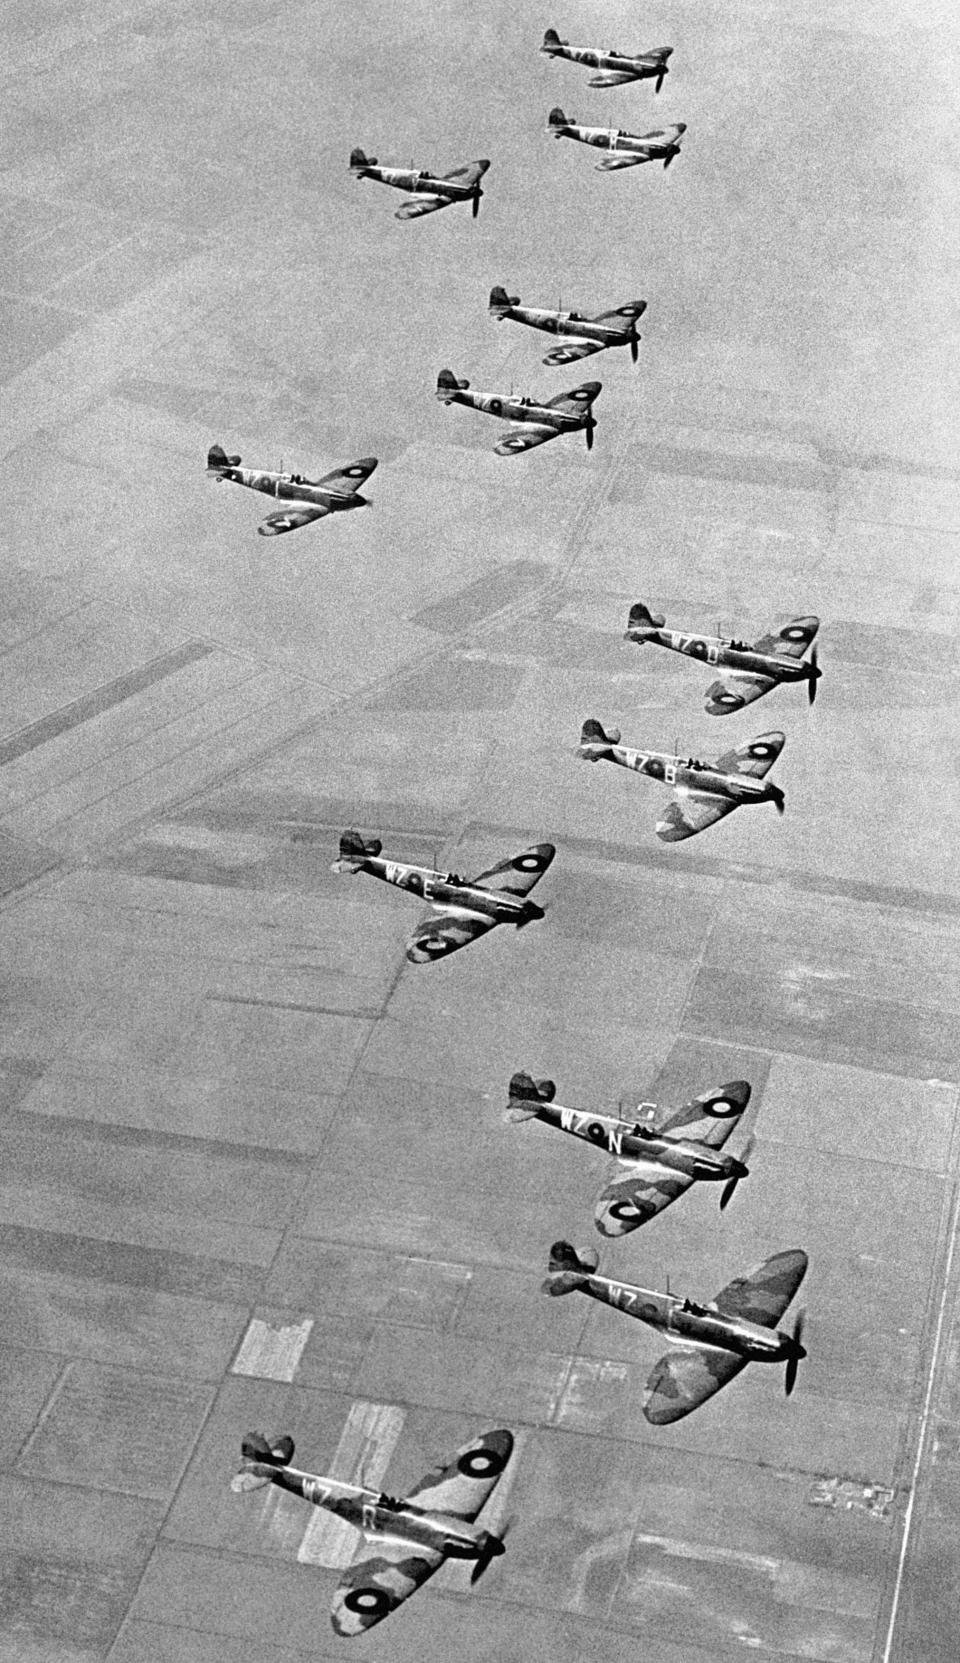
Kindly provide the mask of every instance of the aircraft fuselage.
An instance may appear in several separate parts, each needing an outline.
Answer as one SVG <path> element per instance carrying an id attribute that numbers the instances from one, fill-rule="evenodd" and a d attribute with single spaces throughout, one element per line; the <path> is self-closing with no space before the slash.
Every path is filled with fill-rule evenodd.
<path id="1" fill-rule="evenodd" d="M 251 1466 L 250 1470 L 281 1488 L 331 1512 L 370 1537 L 383 1536 L 442 1552 L 448 1556 L 471 1559 L 480 1557 L 487 1534 L 483 1527 L 456 1517 L 419 1509 L 413 1503 L 393 1500 L 363 1487 L 291 1468 L 264 1464 Z"/>
<path id="2" fill-rule="evenodd" d="M 651 627 L 639 627 L 627 631 L 627 637 L 637 645 L 656 644 L 709 665 L 739 670 L 781 681 L 800 681 L 811 678 L 811 667 L 805 660 L 758 653 L 746 645 L 694 633 Z"/>
<path id="3" fill-rule="evenodd" d="M 452 200 L 466 200 L 478 194 L 478 184 L 462 185 L 450 180 L 436 177 L 423 170 L 406 169 L 372 164 L 354 169 L 358 178 L 368 177 L 398 189 L 409 192 L 420 192 L 448 197 Z"/>
<path id="4" fill-rule="evenodd" d="M 369 505 L 369 501 L 356 492 L 343 494 L 335 492 L 324 486 L 287 473 L 258 470 L 239 466 L 230 466 L 217 469 L 208 469 L 221 482 L 232 482 L 263 493 L 282 501 L 308 502 L 323 507 L 333 512 Z"/>
<path id="5" fill-rule="evenodd" d="M 523 923 L 543 917 L 543 909 L 528 898 L 479 888 L 460 881 L 455 875 L 388 860 L 378 856 L 359 857 L 354 861 L 335 862 L 334 868 L 353 872 L 362 870 L 379 879 L 417 895 L 431 905 L 447 913 L 457 911 L 494 918 L 498 923 Z"/>
<path id="6" fill-rule="evenodd" d="M 716 795 L 734 799 L 741 803 L 775 800 L 780 796 L 779 787 L 748 774 L 726 773 L 710 766 L 665 753 L 648 753 L 617 744 L 606 746 L 606 753 L 597 760 L 610 760 L 618 765 L 660 781 L 681 791 Z"/>
<path id="7" fill-rule="evenodd" d="M 570 47 L 565 43 L 545 44 L 539 49 L 551 57 L 557 57 L 596 69 L 612 71 L 640 79 L 648 77 L 656 77 L 664 70 L 663 60 L 640 56 L 636 57 L 609 49 L 605 50 L 589 48 Z"/>
<path id="8" fill-rule="evenodd" d="M 559 431 L 577 430 L 590 422 L 589 411 L 582 415 L 561 410 L 556 407 L 540 405 L 531 399 L 511 396 L 485 395 L 466 389 L 451 389 L 438 389 L 437 396 L 445 403 L 459 403 L 502 419 L 518 422 L 528 422 L 554 427 Z"/>
<path id="9" fill-rule="evenodd" d="M 733 1157 L 688 1139 L 675 1139 L 620 1119 L 568 1108 L 555 1103 L 540 1102 L 534 1106 L 536 1118 L 608 1151 L 612 1155 L 624 1161 L 641 1160 L 663 1166 L 702 1181 L 721 1180 L 746 1175 L 746 1168 Z"/>
<path id="10" fill-rule="evenodd" d="M 608 1278 L 592 1274 L 583 1276 L 578 1288 L 590 1296 L 646 1323 L 677 1343 L 694 1343 L 734 1352 L 753 1361 L 782 1362 L 791 1356 L 801 1354 L 797 1341 L 789 1334 L 738 1318 L 730 1317 L 670 1294 L 643 1289 Z"/>
<path id="11" fill-rule="evenodd" d="M 503 312 L 502 317 L 509 317 L 545 332 L 599 341 L 609 345 L 629 342 L 630 332 L 611 324 L 581 318 L 573 313 L 554 311 L 517 305 Z"/>

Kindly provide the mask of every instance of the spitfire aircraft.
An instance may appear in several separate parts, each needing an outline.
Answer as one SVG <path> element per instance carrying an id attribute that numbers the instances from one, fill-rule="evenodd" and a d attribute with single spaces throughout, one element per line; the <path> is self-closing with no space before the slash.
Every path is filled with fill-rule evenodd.
<path id="1" fill-rule="evenodd" d="M 477 217 L 483 192 L 479 182 L 491 165 L 488 159 L 477 160 L 442 176 L 435 176 L 423 170 L 378 165 L 377 157 L 367 157 L 361 148 L 353 148 L 350 158 L 350 173 L 358 180 L 369 178 L 413 194 L 410 202 L 402 205 L 394 215 L 401 220 L 413 219 L 434 212 L 458 202 L 471 201 L 473 218 Z"/>
<path id="2" fill-rule="evenodd" d="M 514 1440 L 509 1430 L 493 1430 L 460 1449 L 449 1466 L 427 1475 L 403 1500 L 354 1484 L 293 1469 L 294 1441 L 288 1435 L 270 1441 L 254 1432 L 242 1440 L 242 1464 L 230 1487 L 239 1494 L 270 1484 L 326 1509 L 361 1533 L 354 1557 L 334 1596 L 331 1621 L 336 1632 L 347 1637 L 362 1633 L 387 1617 L 450 1558 L 475 1562 L 471 1580 L 475 1583 L 493 1560 L 505 1551 L 504 1539 L 475 1522 L 511 1458 Z"/>
<path id="3" fill-rule="evenodd" d="M 565 59 L 600 71 L 589 79 L 588 86 L 600 88 L 611 87 L 646 79 L 656 79 L 655 91 L 659 93 L 669 69 L 668 62 L 674 48 L 658 47 L 635 55 L 620 53 L 613 49 L 571 47 L 553 28 L 547 28 L 540 51 L 552 58 Z"/>
<path id="4" fill-rule="evenodd" d="M 803 1312 L 798 1313 L 790 1333 L 775 1328 L 800 1286 L 809 1263 L 805 1252 L 797 1248 L 778 1253 L 742 1277 L 736 1278 L 705 1306 L 667 1293 L 643 1289 L 596 1274 L 598 1255 L 594 1249 L 578 1253 L 567 1241 L 553 1244 L 543 1292 L 557 1297 L 576 1290 L 628 1314 L 665 1333 L 667 1339 L 683 1348 L 678 1356 L 665 1355 L 647 1378 L 643 1407 L 647 1421 L 658 1426 L 684 1418 L 740 1373 L 749 1362 L 786 1363 L 785 1391 L 791 1395 L 800 1362 L 807 1354 L 802 1344 Z"/>
<path id="5" fill-rule="evenodd" d="M 680 153 L 680 140 L 686 129 L 686 123 L 680 123 L 642 135 L 631 134 L 622 130 L 584 126 L 566 117 L 562 109 L 556 107 L 549 112 L 548 129 L 556 139 L 570 138 L 609 152 L 597 165 L 598 170 L 614 170 L 635 166 L 645 162 L 662 160 L 665 169 L 669 166 L 673 158 Z"/>
<path id="6" fill-rule="evenodd" d="M 554 845 L 543 842 L 501 862 L 473 879 L 379 858 L 382 846 L 380 839 L 365 839 L 352 829 L 341 834 L 339 859 L 331 866 L 334 873 L 354 875 L 362 871 L 421 897 L 435 909 L 440 917 L 426 919 L 418 926 L 408 942 L 406 956 L 414 963 L 430 962 L 458 950 L 500 924 L 512 924 L 518 929 L 545 916 L 544 910 L 528 898 L 530 892 L 550 866 L 556 853 Z"/>
<path id="7" fill-rule="evenodd" d="M 577 311 L 566 312 L 520 306 L 519 296 L 510 296 L 502 286 L 495 286 L 491 291 L 488 310 L 496 320 L 513 319 L 536 329 L 566 337 L 564 342 L 551 350 L 542 361 L 548 365 L 563 365 L 614 346 L 629 345 L 632 361 L 637 363 L 639 340 L 636 325 L 648 305 L 645 300 L 632 301 L 612 310 L 587 318 Z"/>
<path id="8" fill-rule="evenodd" d="M 731 713 L 758 699 L 782 682 L 807 682 L 809 703 L 814 704 L 820 672 L 815 643 L 806 662 L 802 657 L 818 632 L 819 620 L 816 616 L 797 617 L 754 643 L 665 629 L 665 616 L 653 613 L 640 601 L 631 606 L 625 638 L 640 646 L 653 643 L 725 671 L 707 690 L 705 711 L 716 716 Z"/>
<path id="9" fill-rule="evenodd" d="M 451 370 L 443 369 L 438 376 L 436 396 L 443 404 L 458 403 L 512 422 L 508 434 L 493 448 L 497 455 L 512 455 L 535 447 L 566 433 L 584 431 L 587 450 L 592 449 L 596 422 L 592 415 L 592 407 L 603 386 L 598 382 L 591 382 L 556 396 L 544 403 L 525 397 L 510 395 L 484 395 L 469 391 L 469 381 L 456 378 Z"/>
<path id="10" fill-rule="evenodd" d="M 286 504 L 285 508 L 269 515 L 257 529 L 261 536 L 273 536 L 294 530 L 315 520 L 333 513 L 370 505 L 368 500 L 359 494 L 359 488 L 378 466 L 378 458 L 366 457 L 337 469 L 317 480 L 310 480 L 300 474 L 256 470 L 240 466 L 241 457 L 227 455 L 219 444 L 214 444 L 208 452 L 207 472 L 219 482 L 233 482 L 275 497 Z"/>
<path id="11" fill-rule="evenodd" d="M 576 754 L 590 763 L 606 760 L 658 780 L 674 788 L 675 798 L 656 825 L 656 834 L 663 841 L 677 841 L 694 836 L 742 805 L 772 801 L 780 814 L 784 810 L 784 792 L 764 778 L 785 745 L 785 736 L 779 732 L 764 733 L 724 754 L 711 764 L 676 755 L 637 750 L 620 744 L 620 729 L 605 731 L 596 719 L 585 720 Z"/>
<path id="12" fill-rule="evenodd" d="M 513 1124 L 535 1118 L 604 1149 L 617 1158 L 618 1165 L 598 1196 L 594 1217 L 597 1230 L 606 1237 L 619 1237 L 641 1226 L 673 1202 L 697 1181 L 722 1181 L 721 1211 L 728 1205 L 741 1179 L 749 1175 L 747 1163 L 753 1146 L 750 1140 L 739 1159 L 720 1150 L 740 1120 L 749 1100 L 751 1089 L 748 1081 L 734 1081 L 707 1092 L 678 1109 L 657 1113 L 656 1104 L 639 1104 L 638 1111 L 647 1110 L 647 1121 L 629 1120 L 570 1109 L 555 1103 L 555 1082 L 535 1079 L 520 1071 L 509 1080 L 509 1104 L 504 1118 Z"/>

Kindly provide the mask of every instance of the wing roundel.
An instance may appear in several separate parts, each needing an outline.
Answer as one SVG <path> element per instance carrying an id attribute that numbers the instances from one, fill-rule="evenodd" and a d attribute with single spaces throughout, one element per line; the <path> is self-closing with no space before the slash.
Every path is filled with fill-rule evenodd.
<path id="1" fill-rule="evenodd" d="M 656 1364 L 647 1380 L 643 1406 L 644 1417 L 654 1425 L 669 1424 L 685 1417 L 735 1377 L 746 1367 L 747 1358 L 732 1352 L 717 1349 L 696 1347 L 666 1355 Z"/>

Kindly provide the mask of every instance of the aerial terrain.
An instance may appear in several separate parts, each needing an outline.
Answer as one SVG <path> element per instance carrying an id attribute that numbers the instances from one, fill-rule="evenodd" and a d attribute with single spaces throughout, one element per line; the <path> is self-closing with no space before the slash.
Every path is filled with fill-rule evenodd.
<path id="1" fill-rule="evenodd" d="M 960 452 L 960 294 L 956 282 L 960 22 L 937 0 L 683 0 L 328 6 L 277 0 L 10 0 L 0 24 L 5 123 L 0 148 L 0 424 L 5 552 L 0 625 L 0 1663 L 635 1663 L 800 1659 L 823 1663 L 953 1663 L 960 1606 L 960 1024 Z M 513 1430 L 515 1452 L 490 1505 L 507 1547 L 476 1586 L 452 1563 L 375 1633 L 338 1639 L 328 1612 L 353 1540 L 341 1522 L 276 1489 L 232 1494 L 243 1434 L 291 1434 L 306 1467 L 403 1493 L 460 1445 L 493 1427 Z M 604 1274 L 701 1300 L 780 1249 L 806 1250 L 804 1359 L 788 1401 L 781 1369 L 756 1366 L 676 1425 L 649 1425 L 640 1400 L 663 1338 L 592 1300 L 541 1297 L 550 1244 L 597 1246 Z M 620 1241 L 601 1240 L 592 1214 L 610 1157 L 538 1124 L 503 1121 L 515 1072 L 556 1080 L 560 1102 L 612 1116 L 748 1080 L 751 1170 L 724 1211 L 707 1183 Z M 404 956 L 423 904 L 387 885 L 331 872 L 344 829 L 381 839 L 389 859 L 473 875 L 537 842 L 557 845 L 529 928 L 499 928 L 437 965 Z M 786 807 L 733 815 L 689 843 L 658 841 L 663 786 L 575 757 L 584 719 L 622 727 L 627 743 L 702 759 L 772 728 L 788 736 L 774 774 Z M 779 686 L 755 709 L 716 719 L 703 709 L 711 671 L 623 637 L 638 600 L 680 625 L 754 640 L 792 616 L 819 615 L 819 691 Z M 265 500 L 206 475 L 212 444 L 256 467 L 319 475 L 376 456 L 365 508 L 262 540 Z M 495 455 L 503 426 L 434 396 L 446 365 L 482 392 L 545 398 L 598 379 L 593 450 L 572 432 L 526 455 Z M 534 306 L 598 311 L 643 297 L 639 350 L 546 367 L 553 338 L 489 315 L 494 285 Z M 352 147 L 390 164 L 450 170 L 489 157 L 478 217 L 464 202 L 405 224 L 396 192 L 350 175 Z M 582 123 L 687 130 L 672 163 L 599 173 L 589 148 L 550 140 L 546 117 L 556 104 Z M 674 48 L 666 80 L 590 90 L 583 68 L 538 52 L 546 27 L 585 47 Z"/>

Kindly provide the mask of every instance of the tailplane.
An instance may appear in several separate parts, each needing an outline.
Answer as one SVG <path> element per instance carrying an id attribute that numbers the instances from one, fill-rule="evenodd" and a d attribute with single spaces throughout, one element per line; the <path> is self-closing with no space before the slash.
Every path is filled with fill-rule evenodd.
<path id="1" fill-rule="evenodd" d="M 361 871 L 365 860 L 379 855 L 382 848 L 381 840 L 375 838 L 365 839 L 356 830 L 347 830 L 341 834 L 339 848 L 339 858 L 330 869 L 339 874 L 355 874 Z"/>
<path id="2" fill-rule="evenodd" d="M 442 369 L 437 377 L 436 396 L 446 402 L 452 402 L 452 395 L 469 387 L 469 381 L 465 379 L 459 379 L 448 369 Z"/>
<path id="3" fill-rule="evenodd" d="M 208 451 L 207 464 L 207 471 L 213 473 L 219 473 L 226 469 L 238 466 L 242 460 L 239 455 L 228 455 L 219 444 L 213 444 Z"/>
<path id="4" fill-rule="evenodd" d="M 538 1104 L 553 1101 L 556 1094 L 556 1084 L 550 1080 L 535 1080 L 527 1073 L 520 1071 L 512 1076 L 509 1085 L 509 1103 L 504 1117 L 507 1122 L 516 1123 L 524 1121 L 536 1115 Z"/>
<path id="5" fill-rule="evenodd" d="M 584 760 L 594 762 L 611 757 L 612 747 L 619 743 L 621 735 L 619 729 L 613 728 L 607 733 L 597 719 L 588 718 L 582 725 L 580 740 L 576 753 Z"/>
<path id="6" fill-rule="evenodd" d="M 498 285 L 492 288 L 489 299 L 489 312 L 498 319 L 503 319 L 512 307 L 519 304 L 519 296 L 510 296 L 503 287 Z"/>
<path id="7" fill-rule="evenodd" d="M 271 1482 L 272 1471 L 289 1466 L 295 1451 L 294 1440 L 287 1434 L 269 1441 L 261 1434 L 254 1432 L 243 1437 L 241 1448 L 241 1466 L 231 1483 L 231 1488 L 237 1493 L 258 1489 Z"/>
<path id="8" fill-rule="evenodd" d="M 650 631 L 662 628 L 665 623 L 665 615 L 654 613 L 642 602 L 637 602 L 631 606 L 628 619 L 626 638 L 642 641 Z"/>
<path id="9" fill-rule="evenodd" d="M 552 1296 L 562 1296 L 583 1286 L 586 1280 L 596 1271 L 599 1257 L 596 1249 L 584 1249 L 581 1254 L 568 1242 L 560 1241 L 553 1244 L 550 1250 L 548 1265 L 548 1276 L 542 1285 L 541 1291 Z"/>

